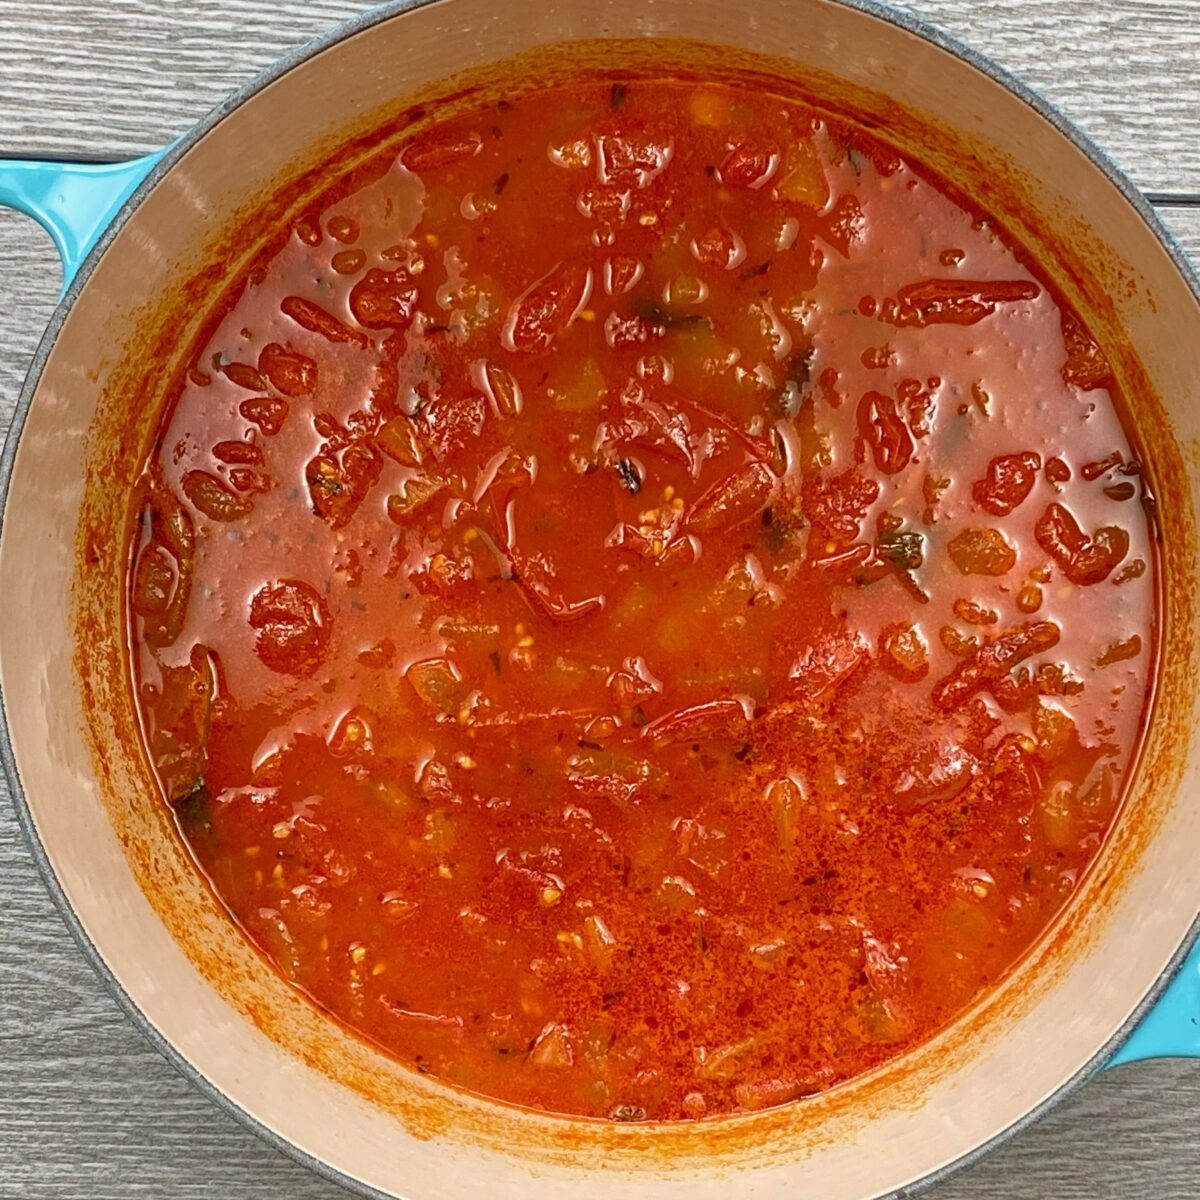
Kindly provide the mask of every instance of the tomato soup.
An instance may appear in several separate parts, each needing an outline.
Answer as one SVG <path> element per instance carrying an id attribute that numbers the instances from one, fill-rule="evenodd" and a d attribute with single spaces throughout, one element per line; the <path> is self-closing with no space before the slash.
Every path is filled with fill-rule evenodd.
<path id="1" fill-rule="evenodd" d="M 687 1120 L 787 1103 L 838 1085 L 930 1038 L 1012 969 L 1072 895 L 1115 819 L 1149 702 L 1156 624 L 1152 505 L 1107 356 L 1039 267 L 985 212 L 882 142 L 794 100 L 741 86 L 591 78 L 461 114 L 412 138 L 384 129 L 366 166 L 330 166 L 318 199 L 303 199 L 234 286 L 211 299 L 211 318 L 176 381 L 137 494 L 129 585 L 132 666 L 147 749 L 182 835 L 232 918 L 285 978 L 339 1020 L 419 1072 L 502 1101 L 609 1120 Z"/>

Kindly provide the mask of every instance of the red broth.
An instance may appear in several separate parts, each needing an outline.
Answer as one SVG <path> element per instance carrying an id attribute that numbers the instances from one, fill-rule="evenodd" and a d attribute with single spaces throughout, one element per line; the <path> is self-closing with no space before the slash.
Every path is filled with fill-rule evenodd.
<path id="1" fill-rule="evenodd" d="M 789 99 L 724 86 L 637 80 L 565 86 L 457 117 L 340 180 L 221 298 L 168 410 L 139 490 L 129 589 L 137 701 L 162 789 L 199 864 L 235 920 L 284 977 L 343 1022 L 425 1074 L 509 1102 L 615 1120 L 670 1120 L 758 1109 L 832 1088 L 928 1039 L 1010 970 L 1071 896 L 1114 820 L 1147 706 L 1155 641 L 1155 571 L 1146 487 L 1104 354 L 1036 267 L 987 216 L 892 150 Z"/>

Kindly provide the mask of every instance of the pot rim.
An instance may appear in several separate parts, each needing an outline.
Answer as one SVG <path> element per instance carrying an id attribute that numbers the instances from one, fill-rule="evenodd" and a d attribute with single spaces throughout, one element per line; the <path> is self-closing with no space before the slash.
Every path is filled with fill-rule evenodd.
<path id="1" fill-rule="evenodd" d="M 345 40 L 439 0 L 388 0 L 289 50 L 231 94 L 170 145 L 108 223 L 60 297 L 31 360 L 0 455 L 0 533 L 3 529 L 17 447 L 41 377 L 70 309 L 87 284 L 99 260 L 148 195 L 185 154 L 235 110 L 295 68 Z M 269 1128 L 208 1079 L 152 1023 L 117 979 L 82 925 L 49 860 L 18 774 L 3 694 L 0 689 L 0 760 L 8 783 L 22 838 L 65 925 L 107 991 L 141 1034 L 188 1083 L 224 1113 L 279 1152 L 323 1178 L 366 1200 L 395 1200 L 394 1196 L 341 1171 Z M 1046 98 L 990 58 L 924 20 L 880 0 L 824 0 L 884 22 L 924 40 L 967 64 L 1023 101 L 1098 168 L 1158 240 L 1199 304 L 1200 274 L 1148 200 L 1104 149 Z M 1124 1024 L 1077 1072 L 1041 1102 L 986 1141 L 917 1180 L 878 1196 L 875 1200 L 907 1200 L 968 1167 L 1045 1117 L 1081 1088 L 1111 1059 L 1167 990 L 1200 937 L 1199 913 L 1168 965 Z"/>

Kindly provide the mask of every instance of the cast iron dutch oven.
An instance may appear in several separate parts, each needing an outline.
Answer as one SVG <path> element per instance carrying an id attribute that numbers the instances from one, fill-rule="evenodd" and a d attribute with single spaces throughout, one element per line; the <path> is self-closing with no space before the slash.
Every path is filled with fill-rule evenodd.
<path id="1" fill-rule="evenodd" d="M 217 1103 L 295 1158 L 365 1194 L 467 1200 L 485 1190 L 493 1197 L 791 1197 L 857 1200 L 905 1191 L 975 1157 L 1110 1062 L 1200 1051 L 1200 954 L 1187 958 L 1200 908 L 1200 703 L 1196 627 L 1198 474 L 1186 468 L 1200 431 L 1200 283 L 1143 198 L 1099 150 L 1040 99 L 984 59 L 903 15 L 864 0 L 445 0 L 384 5 L 279 63 L 161 155 L 106 167 L 0 161 L 0 200 L 35 215 L 54 235 L 68 282 L 27 379 L 3 457 L 0 644 L 4 761 L 32 852 L 80 945 L 134 1020 L 163 1053 Z M 154 789 L 133 722 L 123 640 L 124 497 L 155 426 L 157 381 L 197 317 L 196 279 L 207 267 L 210 287 L 237 264 L 216 250 L 241 216 L 340 142 L 475 72 L 499 79 L 514 56 L 554 56 L 562 42 L 598 41 L 614 66 L 645 59 L 649 37 L 657 72 L 700 54 L 759 67 L 856 114 L 981 201 L 1037 256 L 1103 339 L 1124 381 L 1151 469 L 1163 536 L 1161 675 L 1139 768 L 1117 830 L 1056 930 L 1002 986 L 938 1039 L 868 1077 L 783 1109 L 692 1124 L 626 1126 L 546 1116 L 466 1095 L 412 1074 L 332 1023 L 278 978 L 236 932 L 194 870 Z"/>

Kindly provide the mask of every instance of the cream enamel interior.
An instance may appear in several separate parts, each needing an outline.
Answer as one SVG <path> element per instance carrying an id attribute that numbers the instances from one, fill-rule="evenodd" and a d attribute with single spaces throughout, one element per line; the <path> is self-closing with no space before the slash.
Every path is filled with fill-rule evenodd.
<path id="1" fill-rule="evenodd" d="M 725 1195 L 736 1182 L 764 1197 L 817 1195 L 824 1200 L 864 1200 L 909 1183 L 966 1154 L 1024 1116 L 1086 1065 L 1136 1008 L 1174 953 L 1200 908 L 1200 808 L 1193 800 L 1199 771 L 1192 602 L 1197 570 L 1191 528 L 1200 476 L 1186 473 L 1200 443 L 1200 354 L 1200 305 L 1160 243 L 1101 170 L 1018 97 L 954 56 L 897 26 L 829 0 L 732 4 L 709 0 L 508 1 L 442 0 L 359 32 L 298 65 L 225 117 L 172 167 L 104 253 L 55 340 L 20 438 L 0 543 L 0 680 L 21 784 L 46 855 L 81 926 L 131 1001 L 194 1070 L 256 1120 L 319 1161 L 386 1194 L 466 1199 L 484 1186 L 495 1196 L 640 1196 Z M 402 107 L 401 100 L 438 80 L 542 45 L 583 38 L 688 38 L 792 60 L 799 80 L 834 70 L 844 79 L 842 99 L 883 123 L 908 109 L 921 157 L 957 180 L 983 168 L 1017 185 L 988 199 L 1032 245 L 1070 242 L 1075 298 L 1104 327 L 1125 331 L 1141 362 L 1125 364 L 1150 443 L 1169 467 L 1159 493 L 1168 539 L 1167 676 L 1140 783 L 1127 818 L 1069 918 L 1070 936 L 1048 944 L 970 1021 L 876 1078 L 779 1113 L 671 1130 L 616 1128 L 526 1115 L 451 1093 L 409 1074 L 324 1020 L 279 981 L 238 937 L 200 883 L 147 788 L 144 764 L 117 744 L 128 725 L 118 678 L 97 668 L 80 679 L 76 668 L 72 603 L 79 513 L 98 478 L 123 486 L 136 466 L 137 446 L 97 437 L 97 412 L 111 424 L 127 391 L 114 386 L 145 339 L 145 324 L 195 271 L 231 216 L 247 210 L 320 149 Z M 120 571 L 112 539 L 95 542 L 93 571 Z M 80 687 L 92 689 L 86 717 Z"/>

